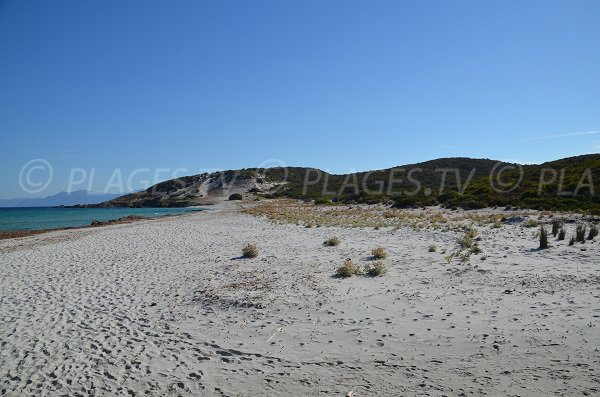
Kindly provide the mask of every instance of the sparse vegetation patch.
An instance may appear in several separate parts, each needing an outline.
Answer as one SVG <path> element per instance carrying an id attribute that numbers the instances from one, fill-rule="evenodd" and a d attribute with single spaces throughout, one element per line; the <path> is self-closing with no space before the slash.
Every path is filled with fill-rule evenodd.
<path id="1" fill-rule="evenodd" d="M 346 278 L 350 277 L 354 275 L 360 274 L 360 268 L 359 266 L 354 264 L 351 259 L 346 259 L 342 266 L 338 267 L 336 271 L 336 276 L 344 278 Z"/>
<path id="2" fill-rule="evenodd" d="M 340 244 L 340 240 L 339 238 L 334 236 L 328 239 L 324 242 L 324 245 L 329 246 L 337 246 Z"/>
<path id="3" fill-rule="evenodd" d="M 588 240 L 593 240 L 597 235 L 598 237 L 599 231 L 597 225 L 593 224 L 590 228 L 588 236 Z"/>
<path id="4" fill-rule="evenodd" d="M 547 249 L 548 247 L 548 235 L 545 227 L 543 224 L 540 226 L 539 237 L 539 249 Z"/>
<path id="5" fill-rule="evenodd" d="M 387 258 L 388 255 L 385 249 L 386 248 L 380 247 L 376 247 L 378 248 L 374 248 L 371 253 L 374 259 L 383 259 Z"/>
<path id="6" fill-rule="evenodd" d="M 372 264 L 367 264 L 369 265 L 365 266 L 365 270 L 364 270 L 366 275 L 372 277 L 378 277 L 384 275 L 387 271 L 387 269 L 384 263 L 380 261 L 379 261 Z"/>
<path id="7" fill-rule="evenodd" d="M 242 252 L 243 257 L 248 258 L 254 258 L 258 256 L 258 250 L 256 246 L 256 245 L 251 244 L 247 244 L 247 245 L 243 247 Z"/>
<path id="8" fill-rule="evenodd" d="M 577 225 L 575 231 L 575 238 L 576 242 L 585 243 L 586 227 L 587 226 L 581 225 Z"/>

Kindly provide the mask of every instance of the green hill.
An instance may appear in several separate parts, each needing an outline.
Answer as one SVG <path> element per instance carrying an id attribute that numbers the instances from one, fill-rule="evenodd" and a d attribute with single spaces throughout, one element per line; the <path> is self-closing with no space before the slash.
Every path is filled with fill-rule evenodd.
<path id="1" fill-rule="evenodd" d="M 393 201 L 396 207 L 439 205 L 472 209 L 493 206 L 508 206 L 541 209 L 562 210 L 581 210 L 600 214 L 600 197 L 593 183 L 600 180 L 600 154 L 591 154 L 558 160 L 538 165 L 523 165 L 506 163 L 488 159 L 454 158 L 443 158 L 420 163 L 399 166 L 388 169 L 337 175 L 313 168 L 299 167 L 231 170 L 209 174 L 195 175 L 162 182 L 142 192 L 134 193 L 103 203 L 102 206 L 123 206 L 148 207 L 201 205 L 225 200 L 234 192 L 249 197 L 262 197 L 267 198 L 286 197 L 309 200 L 313 200 L 317 203 L 338 202 L 376 203 Z"/>

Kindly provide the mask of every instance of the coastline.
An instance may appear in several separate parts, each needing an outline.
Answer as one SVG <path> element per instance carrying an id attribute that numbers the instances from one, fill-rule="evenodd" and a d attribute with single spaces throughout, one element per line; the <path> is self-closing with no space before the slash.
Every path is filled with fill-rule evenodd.
<path id="1" fill-rule="evenodd" d="M 488 220 L 489 212 L 471 212 L 475 217 L 437 222 L 449 212 L 420 210 L 394 212 L 400 226 L 374 227 L 311 226 L 246 214 L 237 203 L 225 203 L 210 211 L 95 228 L 42 234 L 31 238 L 0 241 L 0 264 L 2 300 L 0 336 L 4 342 L 0 370 L 8 394 L 142 393 L 161 395 L 309 395 L 317 393 L 367 395 L 429 394 L 436 395 L 500 395 L 593 394 L 598 391 L 595 373 L 600 366 L 599 344 L 600 288 L 599 245 L 595 241 L 573 246 L 552 240 L 550 250 L 537 250 L 536 228 L 525 227 L 529 219 L 538 221 L 541 213 L 532 211 L 517 222 L 506 222 L 497 227 Z M 345 279 L 335 278 L 335 270 L 348 257 L 363 267 L 373 262 L 369 253 L 380 245 L 390 254 L 383 260 L 389 271 L 382 277 L 355 276 Z M 469 264 L 444 260 L 462 234 L 462 225 L 472 225 L 477 230 L 482 253 L 472 256 Z M 257 244 L 259 256 L 253 259 L 241 258 L 241 248 L 247 243 Z M 327 209 L 343 211 L 335 219 L 358 215 L 360 208 L 341 206 Z M 342 241 L 338 247 L 325 247 L 322 242 L 335 235 Z M 580 218 L 570 214 L 574 222 L 567 225 L 569 235 Z M 285 208 L 276 208 L 272 216 L 286 215 Z M 323 210 L 308 206 L 306 211 Z"/>
<path id="2" fill-rule="evenodd" d="M 0 231 L 0 240 L 25 237 L 56 231 L 91 228 L 117 224 L 128 223 L 139 221 L 156 219 L 164 217 L 172 217 L 176 216 L 187 215 L 187 213 L 175 214 L 170 214 L 166 214 L 152 217 L 148 216 L 128 215 L 114 219 L 104 221 L 92 220 L 89 224 L 80 226 L 72 226 L 42 229 L 18 230 L 12 230 Z M 205 209 L 201 209 L 194 210 L 193 207 L 186 207 L 190 209 L 190 213 L 207 210 Z M 51 208 L 85 208 L 83 207 L 64 207 L 48 207 Z"/>

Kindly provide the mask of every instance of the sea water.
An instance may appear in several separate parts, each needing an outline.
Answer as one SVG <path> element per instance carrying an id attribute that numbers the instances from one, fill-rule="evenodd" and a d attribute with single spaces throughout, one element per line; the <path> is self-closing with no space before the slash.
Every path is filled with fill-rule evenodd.
<path id="1" fill-rule="evenodd" d="M 206 209 L 200 208 L 55 208 L 36 207 L 34 208 L 0 208 L 0 231 L 31 230 L 51 229 L 69 227 L 74 227 L 90 225 L 93 220 L 102 221 L 106 221 L 113 220 L 130 215 L 146 217 L 154 217 L 187 213 L 194 211 L 201 211 Z"/>

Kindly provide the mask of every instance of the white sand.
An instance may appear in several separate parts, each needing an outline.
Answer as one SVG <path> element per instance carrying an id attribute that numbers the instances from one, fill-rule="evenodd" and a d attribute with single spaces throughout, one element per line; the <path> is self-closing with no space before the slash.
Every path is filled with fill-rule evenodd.
<path id="1" fill-rule="evenodd" d="M 551 249 L 538 252 L 533 230 L 517 225 L 480 228 L 482 255 L 471 257 L 473 266 L 447 265 L 440 250 L 453 248 L 459 233 L 430 230 L 314 228 L 277 224 L 230 209 L 100 228 L 64 231 L 0 242 L 0 395 L 147 395 L 308 396 L 320 394 L 365 396 L 404 395 L 492 395 L 497 396 L 600 395 L 600 254 L 598 242 L 571 247 L 553 240 Z M 389 251 L 388 274 L 379 278 L 356 277 L 338 280 L 331 275 L 346 257 L 366 265 L 371 248 L 382 245 Z M 239 259 L 241 247 L 248 242 L 258 244 L 260 256 L 254 259 Z M 324 247 L 321 242 L 334 234 L 343 241 L 339 247 Z M 438 252 L 427 252 L 429 244 L 437 244 Z"/>

